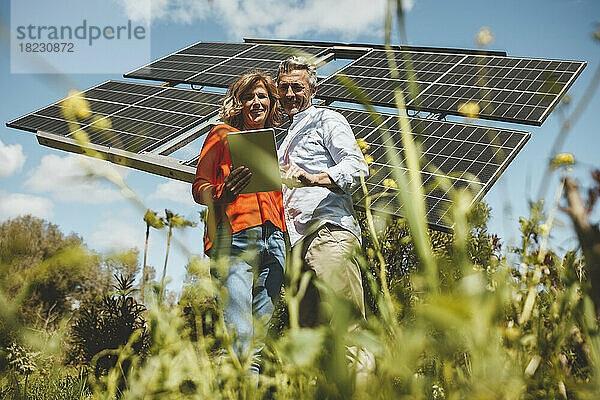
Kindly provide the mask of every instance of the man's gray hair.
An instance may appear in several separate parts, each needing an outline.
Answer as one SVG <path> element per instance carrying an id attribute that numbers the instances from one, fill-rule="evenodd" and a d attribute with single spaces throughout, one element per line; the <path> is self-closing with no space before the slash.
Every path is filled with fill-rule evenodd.
<path id="1" fill-rule="evenodd" d="M 295 70 L 306 70 L 309 82 L 310 88 L 313 92 L 315 90 L 317 83 L 317 70 L 314 64 L 305 57 L 297 56 L 291 56 L 285 60 L 280 63 L 278 70 L 277 83 L 279 83 L 279 79 L 282 73 L 283 74 L 289 73 Z"/>

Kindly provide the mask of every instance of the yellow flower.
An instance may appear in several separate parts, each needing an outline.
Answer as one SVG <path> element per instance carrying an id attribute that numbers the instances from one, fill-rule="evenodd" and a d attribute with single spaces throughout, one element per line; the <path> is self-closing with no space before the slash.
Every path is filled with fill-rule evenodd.
<path id="1" fill-rule="evenodd" d="M 569 153 L 559 153 L 561 154 L 557 154 L 555 158 L 551 161 L 551 167 L 554 169 L 558 168 L 562 166 L 568 167 L 570 165 L 574 164 L 575 162 L 573 154 Z"/>
<path id="2" fill-rule="evenodd" d="M 369 165 L 373 163 L 374 161 L 373 157 L 371 155 L 367 154 L 364 155 L 365 162 Z"/>
<path id="3" fill-rule="evenodd" d="M 466 103 L 461 103 L 458 107 L 458 111 L 464 116 L 468 118 L 475 118 L 477 117 L 480 110 L 480 107 L 476 102 L 470 101 Z"/>
<path id="4" fill-rule="evenodd" d="M 88 134 L 83 130 L 78 130 L 74 132 L 73 131 L 73 136 L 78 142 L 80 146 L 83 146 L 89 144 L 90 142 Z"/>
<path id="5" fill-rule="evenodd" d="M 360 139 L 356 139 L 356 142 L 363 153 L 364 155 L 369 148 L 370 150 L 370 145 L 362 138 L 358 138 Z"/>
<path id="6" fill-rule="evenodd" d="M 385 178 L 382 183 L 385 187 L 393 189 L 397 189 L 398 187 L 396 183 L 393 179 L 389 178 Z"/>
<path id="7" fill-rule="evenodd" d="M 99 115 L 95 115 L 92 122 L 90 126 L 90 128 L 97 131 L 101 131 L 106 129 L 110 129 L 112 125 L 109 119 L 105 117 Z"/>
<path id="8" fill-rule="evenodd" d="M 374 249 L 369 247 L 366 252 L 368 257 L 369 258 L 371 259 L 375 257 L 375 253 Z"/>
<path id="9" fill-rule="evenodd" d="M 75 90 L 70 90 L 67 98 L 60 103 L 63 109 L 63 114 L 67 120 L 81 119 L 89 117 L 91 114 L 90 107 L 88 101 L 83 97 L 83 93 Z"/>
<path id="10" fill-rule="evenodd" d="M 491 44 L 494 40 L 494 36 L 490 29 L 487 27 L 482 27 L 478 32 L 476 35 L 476 41 L 478 46 L 482 47 L 486 47 Z"/>

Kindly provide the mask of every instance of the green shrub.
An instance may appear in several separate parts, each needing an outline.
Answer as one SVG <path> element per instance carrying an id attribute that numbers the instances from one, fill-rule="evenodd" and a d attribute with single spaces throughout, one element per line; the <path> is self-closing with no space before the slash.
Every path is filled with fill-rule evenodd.
<path id="1" fill-rule="evenodd" d="M 145 306 L 139 303 L 132 297 L 134 277 L 116 277 L 116 295 L 106 295 L 99 304 L 87 304 L 81 307 L 76 316 L 71 330 L 72 346 L 70 357 L 73 362 L 89 365 L 93 368 L 96 377 L 105 374 L 116 365 L 119 358 L 119 349 L 129 344 L 134 353 L 140 356 L 146 355 L 148 348 L 148 335 L 144 316 Z"/>

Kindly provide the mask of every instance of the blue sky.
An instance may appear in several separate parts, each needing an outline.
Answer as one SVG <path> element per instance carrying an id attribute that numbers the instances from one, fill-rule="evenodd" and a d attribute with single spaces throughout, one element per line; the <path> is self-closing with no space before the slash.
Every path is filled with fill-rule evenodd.
<path id="1" fill-rule="evenodd" d="M 103 18 L 130 18 L 139 22 L 151 17 L 151 58 L 156 59 L 198 41 L 242 41 L 243 37 L 281 38 L 307 40 L 383 43 L 384 0 L 321 0 L 307 1 L 261 0 L 240 1 L 234 0 L 193 1 L 156 0 L 150 17 L 145 0 L 114 0 L 105 2 Z M 407 5 L 406 24 L 408 41 L 410 45 L 467 48 L 475 48 L 475 35 L 483 27 L 488 27 L 496 38 L 488 48 L 505 51 L 512 56 L 588 61 L 588 65 L 570 91 L 572 109 L 584 92 L 600 62 L 600 43 L 591 39 L 600 17 L 600 1 L 591 0 L 469 1 L 415 0 Z M 28 211 L 58 224 L 64 233 L 77 232 L 96 251 L 107 252 L 116 247 L 137 247 L 143 251 L 145 225 L 140 212 L 113 187 L 103 182 L 81 182 L 80 157 L 38 145 L 35 135 L 5 127 L 0 125 L 0 221 Z M 478 124 L 530 131 L 533 137 L 484 199 L 494 208 L 489 230 L 499 234 L 507 244 L 518 239 L 518 217 L 528 214 L 528 202 L 536 197 L 551 148 L 560 128 L 559 111 L 555 110 L 541 128 L 476 120 Z M 3 123 L 64 98 L 69 88 L 85 89 L 108 79 L 124 80 L 120 74 L 10 74 L 10 4 L 5 0 L 0 7 L 3 26 L 0 46 L 0 70 L 3 92 L 0 98 L 0 113 Z M 145 173 L 123 168 L 119 172 L 147 206 L 157 211 L 168 208 L 193 220 L 198 220 L 199 207 L 193 204 L 187 186 Z M 574 154 L 578 163 L 572 174 L 586 184 L 591 167 L 599 167 L 600 136 L 596 124 L 600 98 L 596 94 L 577 124 L 572 129 L 562 149 Z M 185 273 L 186 256 L 184 251 L 176 249 L 169 261 L 168 274 L 172 279 L 170 289 L 178 291 Z M 160 270 L 164 261 L 166 239 L 163 233 L 152 232 L 148 263 Z M 202 253 L 202 232 L 199 227 L 175 233 L 191 253 Z M 568 221 L 560 212 L 557 219 L 566 227 L 553 229 L 554 245 L 563 249 L 573 244 Z M 104 54 L 102 62 L 127 59 L 127 51 L 117 48 L 112 53 Z M 551 201 L 559 178 L 554 175 L 547 185 L 547 200 Z M 141 55 L 139 60 L 128 60 L 122 73 L 146 63 Z"/>

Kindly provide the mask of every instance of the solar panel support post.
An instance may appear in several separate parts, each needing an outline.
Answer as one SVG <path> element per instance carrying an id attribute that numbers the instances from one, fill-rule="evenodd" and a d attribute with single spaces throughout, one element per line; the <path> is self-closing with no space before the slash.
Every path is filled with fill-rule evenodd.
<path id="1" fill-rule="evenodd" d="M 81 154 L 91 156 L 87 150 L 97 153 L 103 156 L 108 161 L 123 166 L 165 177 L 189 183 L 193 182 L 195 175 L 195 167 L 182 165 L 180 160 L 170 157 L 147 153 L 145 154 L 138 154 L 114 148 L 89 143 L 83 147 L 77 140 L 70 138 L 41 131 L 36 132 L 38 142 L 42 145 L 77 154 Z"/>

